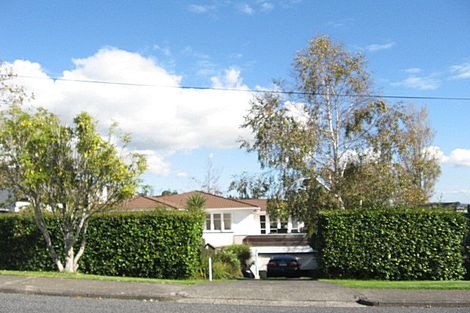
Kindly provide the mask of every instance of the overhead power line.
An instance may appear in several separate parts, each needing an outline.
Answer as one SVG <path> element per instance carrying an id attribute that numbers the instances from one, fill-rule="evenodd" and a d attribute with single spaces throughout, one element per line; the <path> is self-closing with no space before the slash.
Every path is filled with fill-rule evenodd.
<path id="1" fill-rule="evenodd" d="M 52 77 L 39 77 L 23 75 L 17 75 L 16 77 L 28 79 L 38 79 L 43 80 L 50 79 L 54 81 L 59 81 L 77 83 L 99 84 L 108 85 L 130 86 L 141 87 L 155 87 L 160 88 L 183 89 L 205 90 L 224 91 L 260 93 L 288 94 L 289 95 L 317 95 L 321 96 L 327 94 L 310 92 L 279 90 L 260 89 L 238 88 L 223 88 L 199 86 L 189 86 L 191 85 L 176 86 L 152 84 L 124 82 L 93 80 L 71 79 Z M 394 99 L 423 100 L 440 100 L 463 101 L 470 101 L 470 97 L 454 97 L 432 96 L 417 96 L 395 95 L 386 95 L 372 94 L 368 95 L 356 94 L 336 94 L 336 96 L 341 97 L 375 98 Z"/>

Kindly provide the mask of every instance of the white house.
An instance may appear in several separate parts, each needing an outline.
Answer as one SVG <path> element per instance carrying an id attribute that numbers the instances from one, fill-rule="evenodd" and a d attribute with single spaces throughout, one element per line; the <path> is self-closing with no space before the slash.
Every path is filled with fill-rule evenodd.
<path id="1" fill-rule="evenodd" d="M 24 207 L 29 205 L 29 202 L 25 201 L 16 201 L 16 200 L 11 192 L 5 189 L 0 189 L 0 211 L 5 212 L 18 212 Z"/>
<path id="2" fill-rule="evenodd" d="M 272 255 L 287 254 L 296 256 L 301 260 L 301 269 L 310 270 L 316 268 L 313 251 L 302 231 L 304 224 L 293 219 L 282 220 L 270 218 L 267 212 L 267 199 L 233 199 L 198 191 L 179 194 L 153 197 L 147 196 L 141 196 L 133 199 L 125 205 L 124 209 L 138 211 L 152 209 L 158 207 L 164 207 L 179 210 L 185 210 L 188 198 L 197 193 L 205 198 L 205 209 L 206 217 L 204 225 L 203 237 L 205 242 L 217 248 L 221 248 L 228 245 L 245 243 L 251 246 L 253 258 L 253 271 L 259 278 L 259 272 L 266 270 L 267 262 Z"/>

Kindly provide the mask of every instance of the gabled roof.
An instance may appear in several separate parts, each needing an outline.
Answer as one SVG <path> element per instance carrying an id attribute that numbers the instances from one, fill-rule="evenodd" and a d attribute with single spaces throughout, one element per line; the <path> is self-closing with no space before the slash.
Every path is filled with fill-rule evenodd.
<path id="1" fill-rule="evenodd" d="M 266 199 L 241 199 L 243 200 L 239 200 L 252 205 L 255 206 L 259 207 L 262 211 L 267 211 L 267 206 L 268 200 Z"/>
<path id="2" fill-rule="evenodd" d="M 256 202 L 249 202 L 242 200 L 232 199 L 200 191 L 193 191 L 174 195 L 156 196 L 157 197 L 141 196 L 137 197 L 124 204 L 123 209 L 137 210 L 140 209 L 152 209 L 160 206 L 176 209 L 185 209 L 188 198 L 195 194 L 201 194 L 206 200 L 205 205 L 206 209 L 218 209 L 241 208 L 253 208 L 260 207 L 254 203 Z"/>
<path id="3" fill-rule="evenodd" d="M 121 207 L 122 209 L 131 210 L 149 209 L 153 209 L 161 205 L 162 204 L 158 203 L 150 197 L 144 196 L 138 196 L 124 203 Z"/>

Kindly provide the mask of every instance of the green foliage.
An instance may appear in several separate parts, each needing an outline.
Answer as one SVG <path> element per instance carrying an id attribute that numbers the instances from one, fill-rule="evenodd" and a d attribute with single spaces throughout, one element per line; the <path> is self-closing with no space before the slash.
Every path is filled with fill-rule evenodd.
<path id="1" fill-rule="evenodd" d="M 187 210 L 191 212 L 203 212 L 203 211 L 205 207 L 206 199 L 202 194 L 196 193 L 188 197 L 186 205 Z"/>
<path id="2" fill-rule="evenodd" d="M 78 269 L 78 261 L 84 252 L 89 218 L 99 212 L 103 212 L 134 195 L 142 174 L 146 166 L 143 155 L 123 152 L 129 140 L 127 136 L 115 137 L 114 127 L 109 130 L 109 139 L 104 139 L 97 131 L 97 125 L 89 114 L 81 113 L 76 116 L 72 126 L 63 125 L 56 115 L 42 108 L 27 110 L 19 104 L 10 103 L 10 107 L 0 112 L 0 166 L 2 187 L 10 191 L 18 198 L 25 198 L 33 207 L 36 223 L 46 242 L 47 249 L 58 270 L 73 272 Z M 49 227 L 43 213 L 44 208 L 51 210 L 63 236 L 60 243 L 54 242 L 54 236 L 48 231 Z M 55 250 L 56 245 L 65 246 L 61 253 Z"/>
<path id="3" fill-rule="evenodd" d="M 206 279 L 209 277 L 208 271 L 209 263 L 209 257 L 212 257 L 212 269 L 213 279 L 229 279 L 241 276 L 241 264 L 246 264 L 246 262 L 251 256 L 248 245 L 233 245 L 214 252 L 201 248 L 201 259 L 200 266 L 197 272 L 197 278 Z M 245 250 L 248 246 L 248 252 Z M 249 254 L 247 259 L 247 252 Z"/>
<path id="4" fill-rule="evenodd" d="M 290 215 L 305 222 L 310 233 L 315 231 L 319 206 L 323 209 L 352 209 L 360 207 L 386 207 L 402 205 L 413 206 L 424 203 L 431 196 L 433 187 L 440 172 L 438 159 L 427 148 L 432 145 L 432 131 L 428 123 L 426 110 L 411 110 L 401 103 L 386 103 L 382 99 L 373 97 L 372 81 L 366 69 L 366 62 L 362 54 L 348 51 L 345 47 L 326 36 L 318 36 L 309 42 L 308 46 L 295 55 L 293 66 L 294 81 L 288 82 L 302 92 L 281 94 L 270 92 L 255 95 L 242 126 L 251 132 L 250 138 L 241 141 L 241 147 L 250 152 L 256 152 L 260 165 L 274 176 L 274 185 L 269 186 L 274 197 L 286 201 L 286 209 Z M 238 180 L 231 187 L 244 196 L 250 188 L 247 180 Z"/>
<path id="5" fill-rule="evenodd" d="M 240 269 L 235 267 L 234 266 L 233 264 L 220 261 L 215 261 L 213 264 L 213 279 L 232 279 L 240 276 Z"/>
<path id="6" fill-rule="evenodd" d="M 177 191 L 173 190 L 174 191 L 170 190 L 165 190 L 161 192 L 161 196 L 174 195 L 178 194 Z"/>
<path id="7" fill-rule="evenodd" d="M 238 258 L 236 254 L 232 251 L 224 249 L 223 249 L 216 254 L 214 258 L 214 265 L 219 264 L 223 264 L 223 268 L 224 268 L 226 273 L 226 277 L 219 277 L 222 278 L 228 278 L 228 276 L 236 277 L 241 275 L 240 263 Z M 215 274 L 214 277 L 218 277 Z"/>
<path id="8" fill-rule="evenodd" d="M 464 250 L 465 257 L 464 258 L 464 265 L 466 270 L 466 274 L 465 278 L 466 280 L 470 280 L 470 215 L 468 212 L 467 214 L 469 231 L 465 239 Z"/>
<path id="9" fill-rule="evenodd" d="M 342 211 L 321 211 L 320 215 L 317 244 L 322 257 L 322 268 L 326 276 L 340 278 L 406 280 L 442 280 L 461 279 L 465 273 L 463 265 L 463 241 L 468 230 L 466 217 L 462 214 L 446 210 L 399 208 L 401 209 L 366 209 Z"/>
<path id="10" fill-rule="evenodd" d="M 28 214 L 26 211 L 25 214 L 10 214 L 0 215 L 0 268 L 6 270 L 39 271 L 53 271 L 55 266 L 49 255 L 41 233 L 37 227 L 34 220 L 33 214 Z M 54 234 L 59 234 L 57 226 L 50 217 L 49 231 Z M 60 246 L 54 246 L 60 252 Z"/>
<path id="11" fill-rule="evenodd" d="M 237 197 L 241 199 L 251 199 L 267 198 L 270 191 L 270 187 L 274 182 L 274 178 L 265 174 L 257 175 L 250 175 L 246 172 L 243 172 L 241 175 L 232 177 L 235 179 L 230 183 L 228 190 L 229 192 L 233 191 L 237 193 Z"/>
<path id="12" fill-rule="evenodd" d="M 237 258 L 239 262 L 239 264 L 243 269 L 243 267 L 248 265 L 248 262 L 251 257 L 251 251 L 249 246 L 244 244 L 234 244 L 232 245 L 224 248 L 223 251 L 227 253 L 233 253 Z"/>
<path id="13" fill-rule="evenodd" d="M 202 240 L 202 218 L 198 215 L 185 212 L 154 212 L 150 213 L 108 213 L 98 215 L 90 219 L 89 226 L 86 252 L 80 261 L 82 273 L 115 276 L 126 276 L 156 278 L 186 278 L 194 276 L 199 264 L 199 250 Z M 54 269 L 54 265 L 47 253 L 43 239 L 35 224 L 32 216 L 24 215 L 5 215 L 0 217 L 0 268 L 9 270 L 48 271 Z M 51 236 L 59 236 L 59 227 L 52 216 L 47 214 L 46 218 Z M 57 251 L 61 252 L 62 246 L 56 246 Z"/>

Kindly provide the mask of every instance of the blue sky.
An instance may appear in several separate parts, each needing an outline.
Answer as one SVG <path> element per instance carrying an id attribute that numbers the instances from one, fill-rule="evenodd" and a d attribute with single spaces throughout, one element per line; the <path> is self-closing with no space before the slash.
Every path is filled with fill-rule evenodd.
<path id="1" fill-rule="evenodd" d="M 162 87 L 207 86 L 245 89 L 270 88 L 273 79 L 290 78 L 292 60 L 295 52 L 305 47 L 313 36 L 325 34 L 342 43 L 350 50 L 364 53 L 377 90 L 383 94 L 398 95 L 456 97 L 470 97 L 470 3 L 466 1 L 322 1 L 295 0 L 223 1 L 10 1 L 3 3 L 0 13 L 0 59 L 11 64 L 20 76 L 40 77 L 42 79 L 20 78 L 20 82 L 35 94 L 36 102 L 59 114 L 66 121 L 82 110 L 90 111 L 105 128 L 113 119 L 119 122 L 123 130 L 133 134 L 134 148 L 147 154 L 151 168 L 145 176 L 146 183 L 153 185 L 156 193 L 166 189 L 185 191 L 198 188 L 197 180 L 203 178 L 208 157 L 220 172 L 220 188 L 225 191 L 233 175 L 246 171 L 255 172 L 259 170 L 255 156 L 239 150 L 236 139 L 247 134 L 238 128 L 251 96 L 247 93 L 183 90 Z M 470 101 L 414 101 L 428 106 L 431 124 L 436 133 L 434 144 L 442 155 L 442 175 L 436 187 L 435 200 L 470 202 Z M 157 85 L 161 87 L 101 86 L 92 84 L 55 81 L 50 78 L 117 81 Z"/>

